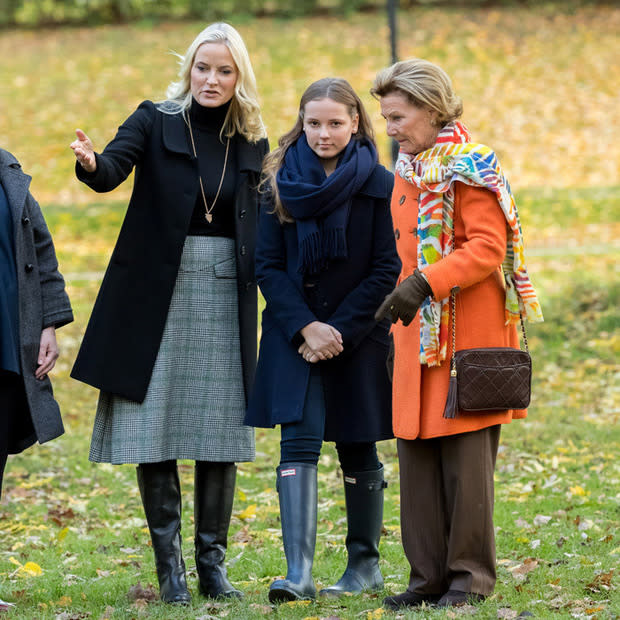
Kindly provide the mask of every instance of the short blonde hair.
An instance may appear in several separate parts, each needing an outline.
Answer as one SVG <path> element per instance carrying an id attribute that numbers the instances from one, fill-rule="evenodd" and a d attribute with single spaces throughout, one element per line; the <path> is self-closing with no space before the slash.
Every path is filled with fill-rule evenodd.
<path id="1" fill-rule="evenodd" d="M 377 75 L 370 93 L 376 98 L 380 98 L 395 92 L 400 92 L 414 105 L 418 107 L 428 107 L 438 113 L 437 122 L 442 126 L 460 117 L 463 110 L 461 99 L 454 93 L 450 78 L 442 68 L 429 61 L 418 58 L 414 58 L 398 62 L 382 70 Z"/>
<path id="2" fill-rule="evenodd" d="M 261 115 L 255 76 L 246 46 L 240 34 L 229 23 L 213 23 L 199 33 L 183 56 L 177 54 L 180 60 L 179 79 L 171 83 L 166 92 L 168 99 L 160 104 L 160 109 L 164 112 L 173 114 L 186 111 L 190 108 L 192 100 L 191 85 L 191 71 L 197 51 L 204 43 L 223 43 L 228 47 L 238 70 L 238 76 L 232 101 L 223 126 L 223 135 L 230 136 L 240 132 L 249 142 L 255 142 L 267 136 Z"/>

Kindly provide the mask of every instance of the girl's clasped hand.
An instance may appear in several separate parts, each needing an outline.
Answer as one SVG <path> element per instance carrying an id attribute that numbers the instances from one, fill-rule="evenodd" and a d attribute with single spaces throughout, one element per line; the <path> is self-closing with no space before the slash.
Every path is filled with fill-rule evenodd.
<path id="1" fill-rule="evenodd" d="M 335 328 L 327 323 L 315 321 L 301 329 L 301 334 L 304 338 L 304 343 L 299 347 L 298 352 L 304 359 L 310 363 L 315 363 L 338 356 L 343 350 L 343 342 L 341 333 Z"/>

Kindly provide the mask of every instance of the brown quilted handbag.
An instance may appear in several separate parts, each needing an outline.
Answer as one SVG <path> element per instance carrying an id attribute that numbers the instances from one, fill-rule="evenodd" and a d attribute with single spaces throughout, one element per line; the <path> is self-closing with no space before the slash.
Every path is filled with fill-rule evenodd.
<path id="1" fill-rule="evenodd" d="M 457 376 L 458 409 L 462 411 L 492 411 L 512 409 L 525 409 L 529 405 L 531 390 L 531 359 L 528 352 L 512 348 L 496 347 L 494 348 L 479 348 L 457 351 L 454 357 Z"/>
<path id="2" fill-rule="evenodd" d="M 451 293 L 452 350 L 449 389 L 444 414 L 444 418 L 455 418 L 459 411 L 489 412 L 513 409 L 524 409 L 529 405 L 531 393 L 531 362 L 523 319 L 521 315 L 521 327 L 525 350 L 503 347 L 478 348 L 455 351 L 456 334 L 455 311 L 455 293 Z"/>
<path id="3" fill-rule="evenodd" d="M 523 316 L 520 315 L 521 328 L 525 350 L 503 347 L 476 348 L 456 351 L 455 292 L 451 292 L 450 307 L 452 334 L 452 347 L 451 368 L 448 394 L 443 416 L 447 418 L 455 418 L 459 411 L 488 412 L 516 409 L 524 409 L 530 404 L 531 390 L 531 374 L 532 368 Z M 454 233 L 452 230 L 452 243 L 455 248 Z"/>

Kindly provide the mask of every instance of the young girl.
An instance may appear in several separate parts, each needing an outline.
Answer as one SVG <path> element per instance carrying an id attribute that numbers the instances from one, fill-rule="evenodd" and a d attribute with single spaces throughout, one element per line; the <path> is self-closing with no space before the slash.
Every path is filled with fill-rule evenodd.
<path id="1" fill-rule="evenodd" d="M 347 539 L 348 565 L 340 580 L 319 594 L 335 596 L 384 586 L 378 563 L 378 545 L 382 523 L 384 478 L 374 442 L 391 438 L 391 387 L 385 368 L 389 346 L 387 321 L 376 324 L 373 312 L 393 286 L 400 270 L 389 208 L 394 176 L 379 165 L 370 120 L 358 96 L 346 80 L 328 77 L 314 83 L 302 94 L 296 126 L 279 140 L 279 147 L 265 159 L 262 184 L 268 199 L 261 204 L 256 253 L 256 277 L 266 301 L 256 380 L 245 423 L 266 428 L 281 423 L 281 456 L 277 476 L 284 549 L 288 567 L 287 576 L 272 583 L 268 597 L 273 601 L 315 598 L 316 591 L 311 572 L 315 546 L 317 511 L 317 465 L 323 440 L 335 441 L 344 479 L 348 529 Z"/>

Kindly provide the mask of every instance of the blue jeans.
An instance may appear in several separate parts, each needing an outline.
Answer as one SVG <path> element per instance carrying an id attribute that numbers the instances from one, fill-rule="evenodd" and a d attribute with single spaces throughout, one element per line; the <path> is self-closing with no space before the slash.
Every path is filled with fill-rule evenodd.
<path id="1" fill-rule="evenodd" d="M 281 455 L 280 464 L 291 463 L 306 463 L 317 465 L 324 437 L 326 411 L 321 374 L 319 368 L 312 368 L 301 421 L 281 425 Z M 377 455 L 375 442 L 346 442 L 338 441 L 336 445 L 341 468 L 344 473 L 348 473 L 378 470 L 381 466 Z"/>

